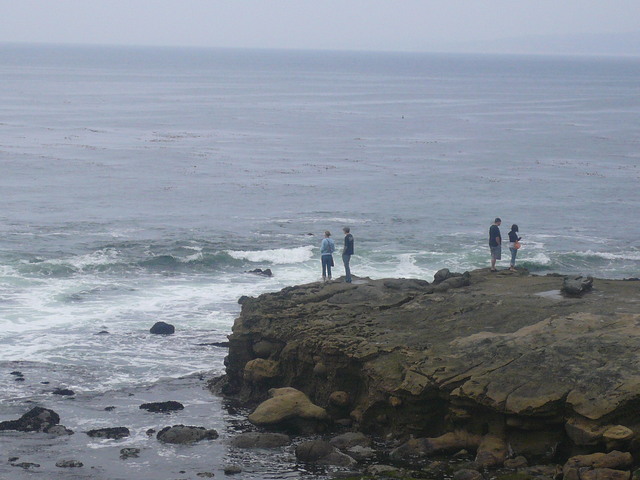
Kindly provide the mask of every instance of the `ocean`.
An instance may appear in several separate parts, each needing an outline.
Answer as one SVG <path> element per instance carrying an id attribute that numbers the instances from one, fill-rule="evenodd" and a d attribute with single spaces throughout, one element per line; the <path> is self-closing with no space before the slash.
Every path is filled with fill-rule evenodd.
<path id="1" fill-rule="evenodd" d="M 439 54 L 45 46 L 1 44 L 0 49 L 0 301 L 0 421 L 18 418 L 35 404 L 58 410 L 65 425 L 78 432 L 122 422 L 134 430 L 129 440 L 91 443 L 79 433 L 62 442 L 31 435 L 0 434 L 4 455 L 40 461 L 50 478 L 68 478 L 52 465 L 63 453 L 83 457 L 94 469 L 74 478 L 158 478 L 158 472 L 199 468 L 218 472 L 224 462 L 243 461 L 223 443 L 242 424 L 241 417 L 225 409 L 222 401 L 197 388 L 204 378 L 224 373 L 224 342 L 239 311 L 238 298 L 320 280 L 319 246 L 324 230 L 331 230 L 340 252 L 343 226 L 349 226 L 356 242 L 351 271 L 362 278 L 408 277 L 429 280 L 441 267 L 460 272 L 489 266 L 488 229 L 495 217 L 502 217 L 502 237 L 517 223 L 523 244 L 516 263 L 534 274 L 558 273 L 611 278 L 640 277 L 639 207 L 640 149 L 640 58 L 449 55 Z M 157 448 L 145 432 L 150 427 L 195 421 L 222 434 L 215 447 Z M 256 455 L 244 464 L 244 478 L 318 478 L 323 474 L 285 466 L 285 460 Z M 147 397 L 183 401 L 187 409 L 171 418 L 140 414 L 136 407 Z M 120 447 L 138 445 L 150 452 L 135 461 L 108 463 Z M 177 334 L 166 338 L 148 334 L 157 320 L 173 324 Z M 3 463 L 0 475 L 27 479 L 33 473 Z M 75 390 L 73 400 L 50 394 L 58 386 Z M 269 268 L 274 276 L 266 277 L 247 272 Z M 338 253 L 334 277 L 344 274 Z M 509 267 L 507 248 L 498 267 Z M 117 415 L 102 408 L 117 405 Z"/>

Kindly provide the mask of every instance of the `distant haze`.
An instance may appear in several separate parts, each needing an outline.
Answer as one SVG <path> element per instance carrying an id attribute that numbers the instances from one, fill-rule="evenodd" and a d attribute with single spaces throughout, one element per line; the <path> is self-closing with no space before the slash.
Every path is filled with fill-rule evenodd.
<path id="1" fill-rule="evenodd" d="M 100 44 L 347 50 L 554 53 L 640 55 L 640 1 L 632 0 L 474 0 L 181 0 L 0 0 L 0 42 Z"/>

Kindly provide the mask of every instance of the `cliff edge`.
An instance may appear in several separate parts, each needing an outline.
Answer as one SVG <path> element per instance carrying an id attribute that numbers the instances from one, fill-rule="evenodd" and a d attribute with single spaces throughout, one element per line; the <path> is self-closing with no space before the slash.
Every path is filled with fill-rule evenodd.
<path id="1" fill-rule="evenodd" d="M 594 279 L 591 290 L 578 297 L 562 295 L 563 276 L 532 276 L 525 271 L 492 273 L 485 269 L 459 275 L 441 271 L 433 283 L 409 279 L 358 279 L 353 283 L 316 283 L 286 288 L 281 291 L 239 300 L 243 308 L 230 336 L 225 393 L 253 405 L 266 399 L 269 388 L 292 387 L 305 393 L 313 403 L 326 408 L 333 422 L 350 422 L 353 428 L 367 433 L 405 440 L 404 449 L 410 454 L 475 446 L 493 437 L 513 454 L 537 456 L 618 450 L 635 451 L 640 426 L 640 281 Z"/>

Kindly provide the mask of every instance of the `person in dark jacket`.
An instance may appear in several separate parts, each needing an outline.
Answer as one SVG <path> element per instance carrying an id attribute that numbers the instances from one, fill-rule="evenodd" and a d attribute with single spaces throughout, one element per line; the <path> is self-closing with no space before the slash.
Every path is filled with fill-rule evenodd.
<path id="1" fill-rule="evenodd" d="M 511 257 L 510 270 L 515 272 L 515 266 L 516 258 L 518 250 L 516 243 L 522 239 L 518 235 L 518 225 L 513 224 L 510 231 L 508 235 L 509 237 L 509 248 L 511 253 Z"/>
<path id="2" fill-rule="evenodd" d="M 342 255 L 345 271 L 345 281 L 351 284 L 352 280 L 350 269 L 350 259 L 354 252 L 354 238 L 350 231 L 350 227 L 344 227 L 343 231 L 345 235 L 344 242 L 344 246 L 343 250 Z"/>
<path id="3" fill-rule="evenodd" d="M 496 273 L 496 261 L 501 259 L 501 236 L 499 227 L 501 223 L 501 219 L 496 217 L 494 223 L 490 226 L 489 233 L 489 245 L 491 253 L 491 271 Z"/>

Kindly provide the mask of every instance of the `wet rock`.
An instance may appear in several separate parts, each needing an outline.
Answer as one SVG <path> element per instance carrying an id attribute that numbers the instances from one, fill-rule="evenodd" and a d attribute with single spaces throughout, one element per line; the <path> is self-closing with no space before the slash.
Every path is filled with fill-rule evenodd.
<path id="1" fill-rule="evenodd" d="M 298 461 L 320 465 L 328 465 L 346 467 L 353 467 L 357 462 L 351 457 L 341 452 L 326 441 L 318 440 L 314 440 L 301 443 L 296 447 L 295 454 Z"/>
<path id="2" fill-rule="evenodd" d="M 75 460 L 62 460 L 57 462 L 56 463 L 56 467 L 63 468 L 77 468 L 82 467 L 84 466 L 82 462 Z"/>
<path id="3" fill-rule="evenodd" d="M 114 406 L 108 406 L 104 408 L 104 410 L 109 412 L 112 411 L 113 411 L 117 408 Z"/>
<path id="4" fill-rule="evenodd" d="M 196 475 L 201 478 L 214 478 L 215 476 L 216 475 L 212 472 L 200 472 L 196 474 Z"/>
<path id="5" fill-rule="evenodd" d="M 269 392 L 271 398 L 260 404 L 248 418 L 251 423 L 260 426 L 294 426 L 302 427 L 296 420 L 322 423 L 328 420 L 328 414 L 324 409 L 312 403 L 305 394 L 293 388 L 285 387 L 286 388 L 272 389 Z"/>
<path id="6" fill-rule="evenodd" d="M 95 429 L 85 432 L 89 437 L 94 438 L 117 439 L 128 437 L 130 433 L 129 429 L 125 427 L 111 427 L 109 428 L 105 428 Z"/>
<path id="7" fill-rule="evenodd" d="M 258 268 L 247 272 L 247 273 L 251 273 L 262 276 L 269 277 L 273 276 L 272 270 L 268 268 L 263 270 Z"/>
<path id="8" fill-rule="evenodd" d="M 176 425 L 164 428 L 158 432 L 157 437 L 158 441 L 165 443 L 178 444 L 192 444 L 204 440 L 216 439 L 219 436 L 216 430 L 202 427 L 179 425 Z"/>
<path id="9" fill-rule="evenodd" d="M 28 462 L 23 462 L 19 463 L 13 463 L 11 464 L 12 466 L 22 468 L 26 470 L 30 470 L 33 469 L 38 468 L 42 465 L 36 463 Z"/>
<path id="10" fill-rule="evenodd" d="M 450 432 L 441 436 L 432 438 L 413 438 L 391 451 L 391 458 L 400 460 L 415 457 L 422 457 L 431 455 L 435 453 L 445 453 L 456 452 L 463 449 L 477 451 L 482 441 L 483 437 L 479 435 L 471 434 L 465 431 Z"/>
<path id="11" fill-rule="evenodd" d="M 151 327 L 150 332 L 151 334 L 168 335 L 175 333 L 175 327 L 172 325 L 161 321 L 156 323 Z"/>
<path id="12" fill-rule="evenodd" d="M 163 402 L 158 402 L 146 403 L 139 406 L 139 409 L 143 409 L 150 412 L 159 413 L 165 413 L 174 411 L 183 410 L 184 406 L 180 403 L 176 401 L 167 401 Z"/>
<path id="13" fill-rule="evenodd" d="M 73 390 L 64 388 L 57 388 L 52 391 L 53 396 L 54 395 L 65 396 L 72 396 L 76 394 Z"/>
<path id="14" fill-rule="evenodd" d="M 6 421 L 0 422 L 0 431 L 5 430 L 13 430 L 25 432 L 37 431 L 42 432 L 47 432 L 48 429 L 53 426 L 59 424 L 60 418 L 58 414 L 52 410 L 40 407 L 35 407 L 17 420 Z"/>
<path id="15" fill-rule="evenodd" d="M 483 478 L 482 474 L 479 471 L 471 469 L 460 469 L 453 474 L 453 480 L 482 480 Z"/>
<path id="16" fill-rule="evenodd" d="M 120 450 L 120 458 L 124 460 L 128 459 L 129 458 L 138 458 L 141 451 L 139 448 L 135 448 L 131 447 L 129 448 L 124 448 Z"/>
<path id="17" fill-rule="evenodd" d="M 233 475 L 237 474 L 242 473 L 242 469 L 241 466 L 235 464 L 231 464 L 229 465 L 225 465 L 223 470 L 226 475 Z"/>
<path id="18" fill-rule="evenodd" d="M 591 290 L 593 285 L 593 278 L 589 276 L 585 278 L 581 276 L 577 277 L 565 277 L 562 284 L 561 292 L 567 296 L 576 297 L 580 297 L 585 293 Z"/>
<path id="19" fill-rule="evenodd" d="M 21 373 L 23 372 L 17 371 L 13 371 L 9 373 L 11 374 L 10 375 L 21 377 L 25 376 Z"/>
<path id="20" fill-rule="evenodd" d="M 392 476 L 395 478 L 397 474 L 402 470 L 396 467 L 389 465 L 371 465 L 366 468 L 365 473 L 369 475 L 376 476 Z"/>
<path id="21" fill-rule="evenodd" d="M 230 445 L 239 448 L 264 448 L 266 449 L 282 447 L 290 444 L 291 440 L 289 436 L 281 433 L 271 433 L 249 432 L 247 433 L 240 434 L 230 440 Z"/>
<path id="22" fill-rule="evenodd" d="M 46 431 L 46 433 L 55 436 L 65 436 L 74 434 L 74 432 L 66 427 L 62 425 L 56 425 L 49 427 Z"/>
<path id="23" fill-rule="evenodd" d="M 358 446 L 367 447 L 371 446 L 372 440 L 364 434 L 360 432 L 348 432 L 332 438 L 329 442 L 331 445 L 341 450 L 346 450 L 353 447 Z"/>
<path id="24" fill-rule="evenodd" d="M 364 461 L 375 456 L 377 452 L 372 448 L 358 445 L 345 449 L 344 451 L 347 455 L 359 462 Z"/>

